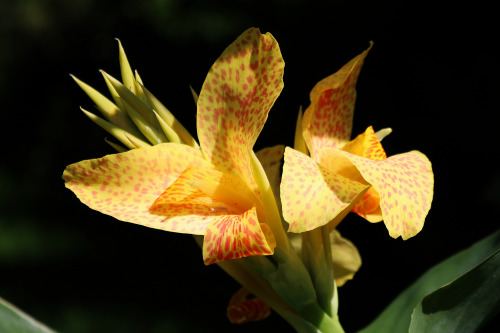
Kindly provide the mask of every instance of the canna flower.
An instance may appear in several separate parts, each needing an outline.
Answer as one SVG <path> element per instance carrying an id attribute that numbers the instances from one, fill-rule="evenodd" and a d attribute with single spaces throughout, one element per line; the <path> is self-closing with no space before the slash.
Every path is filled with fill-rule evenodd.
<path id="1" fill-rule="evenodd" d="M 433 175 L 430 162 L 425 155 L 417 151 L 387 157 L 380 140 L 391 131 L 388 129 L 375 133 L 372 127 L 351 141 L 352 121 L 356 94 L 355 85 L 368 50 L 353 59 L 334 74 L 320 81 L 310 93 L 311 104 L 305 112 L 301 121 L 303 134 L 298 133 L 298 150 L 287 147 L 285 151 L 285 159 L 281 187 L 281 195 L 284 219 L 290 224 L 289 232 L 302 232 L 314 229 L 328 224 L 329 229 L 334 228 L 350 210 L 372 222 L 379 222 L 383 220 L 391 237 L 407 239 L 417 234 L 422 228 L 431 204 L 433 195 Z M 305 154 L 310 151 L 310 157 Z"/>
<path id="2" fill-rule="evenodd" d="M 249 29 L 227 48 L 209 71 L 197 101 L 197 127 L 199 146 L 162 105 L 144 87 L 137 74 L 133 76 L 129 70 L 122 70 L 125 86 L 105 73 L 104 76 L 117 104 L 106 102 L 90 88 L 75 78 L 92 98 L 102 113 L 102 108 L 114 111 L 105 113 L 107 120 L 91 118 L 109 131 L 131 150 L 97 159 L 83 161 L 67 167 L 63 175 L 67 187 L 75 193 L 80 200 L 91 208 L 121 220 L 163 230 L 204 236 L 203 255 L 205 264 L 249 256 L 272 254 L 276 245 L 274 224 L 279 223 L 266 216 L 265 207 L 252 167 L 257 159 L 251 150 L 266 121 L 269 111 L 283 88 L 283 72 L 284 64 L 278 44 L 270 32 L 264 35 L 257 29 Z M 116 125 L 115 119 L 127 119 L 126 115 L 133 120 L 135 127 L 128 121 L 124 126 Z M 119 62 L 129 64 L 125 61 L 121 51 Z"/>

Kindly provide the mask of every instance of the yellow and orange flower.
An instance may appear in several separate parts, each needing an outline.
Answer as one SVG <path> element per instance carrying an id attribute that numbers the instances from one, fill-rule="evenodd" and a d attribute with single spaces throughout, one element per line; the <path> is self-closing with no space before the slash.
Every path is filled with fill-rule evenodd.
<path id="1" fill-rule="evenodd" d="M 404 239 L 414 236 L 421 230 L 432 202 L 434 181 L 430 162 L 422 153 L 415 151 L 387 157 L 379 139 L 371 127 L 352 141 L 350 141 L 356 92 L 355 87 L 362 65 L 370 48 L 354 58 L 336 73 L 320 81 L 310 93 L 311 104 L 305 112 L 302 121 L 302 135 L 298 134 L 296 140 L 296 147 L 302 147 L 300 151 L 287 147 L 285 151 L 285 160 L 281 185 L 281 196 L 284 219 L 290 224 L 289 232 L 304 232 L 328 224 L 330 228 L 335 227 L 350 210 L 372 222 L 384 221 L 390 235 L 395 238 L 400 236 Z M 302 139 L 306 144 L 299 144 Z M 308 149 L 311 157 L 306 155 Z"/>
<path id="2" fill-rule="evenodd" d="M 275 246 L 274 236 L 266 218 L 260 193 L 251 169 L 250 153 L 273 105 L 283 87 L 283 73 L 284 63 L 278 44 L 271 34 L 261 34 L 258 29 L 249 29 L 227 48 L 210 70 L 204 83 L 197 102 L 197 128 L 200 147 L 172 142 L 143 147 L 93 160 L 87 160 L 68 166 L 63 175 L 67 187 L 73 191 L 83 203 L 94 209 L 123 221 L 174 232 L 204 235 L 203 257 L 206 264 L 247 256 L 272 254 Z M 124 142 L 131 140 L 130 135 L 120 135 Z M 143 87 L 135 82 L 131 82 L 130 87 Z"/>

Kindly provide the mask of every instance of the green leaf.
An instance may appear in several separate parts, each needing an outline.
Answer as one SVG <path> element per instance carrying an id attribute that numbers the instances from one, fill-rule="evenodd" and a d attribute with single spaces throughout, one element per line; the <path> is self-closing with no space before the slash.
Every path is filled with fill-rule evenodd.
<path id="1" fill-rule="evenodd" d="M 53 331 L 42 324 L 38 322 L 14 306 L 6 301 L 0 297 L 0 332 L 11 333 L 55 333 Z"/>
<path id="2" fill-rule="evenodd" d="M 413 313 L 410 328 L 410 333 L 427 332 L 448 332 L 463 333 L 474 332 L 500 311 L 500 249 L 496 253 L 474 268 L 451 283 L 440 288 L 427 296 L 418 304 Z"/>
<path id="3" fill-rule="evenodd" d="M 500 248 L 500 230 L 478 242 L 469 248 L 458 253 L 430 269 L 408 288 L 404 291 L 369 325 L 359 332 L 362 333 L 395 332 L 408 332 L 413 311 L 415 307 L 422 299 L 426 295 L 455 279 L 483 261 L 485 259 Z"/>

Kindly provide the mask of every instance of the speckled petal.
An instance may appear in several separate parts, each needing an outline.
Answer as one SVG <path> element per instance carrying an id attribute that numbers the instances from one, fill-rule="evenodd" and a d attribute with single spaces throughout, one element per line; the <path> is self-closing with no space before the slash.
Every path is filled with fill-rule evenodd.
<path id="1" fill-rule="evenodd" d="M 341 68 L 339 71 L 317 83 L 310 93 L 311 104 L 304 113 L 302 124 L 303 124 L 303 135 L 309 149 L 314 159 L 320 149 L 324 147 L 340 148 L 346 144 L 350 139 L 352 128 L 353 113 L 356 95 L 355 87 L 364 59 L 371 47 L 370 47 Z"/>
<path id="2" fill-rule="evenodd" d="M 186 168 L 194 166 L 211 168 L 210 164 L 202 158 L 200 151 L 184 145 L 171 143 L 167 143 L 150 147 L 135 149 L 120 154 L 108 155 L 100 159 L 87 160 L 67 166 L 63 174 L 66 187 L 73 191 L 82 202 L 91 208 L 123 221 L 135 223 L 158 229 L 169 230 L 163 223 L 164 217 L 150 213 L 149 208 L 162 192 L 173 183 Z"/>
<path id="3" fill-rule="evenodd" d="M 422 229 L 425 218 L 430 208 L 433 196 L 434 179 L 430 162 L 425 155 L 417 151 L 392 156 L 382 161 L 375 161 L 347 153 L 342 152 L 355 166 L 359 171 L 364 179 L 368 182 L 379 195 L 383 219 L 391 237 L 396 238 L 400 236 L 405 240 L 415 235 Z"/>
<path id="4" fill-rule="evenodd" d="M 325 225 L 337 217 L 347 213 L 368 188 L 369 186 L 347 178 L 339 174 L 328 170 L 307 156 L 287 146 L 285 150 L 285 158 L 281 186 L 281 195 L 283 214 L 284 219 L 290 224 L 289 232 L 304 232 Z"/>
<path id="5" fill-rule="evenodd" d="M 359 135 L 353 140 L 349 142 L 340 149 L 347 152 L 355 155 L 364 157 L 373 160 L 383 160 L 387 158 L 386 154 L 374 131 L 372 125 L 366 129 L 366 131 Z"/>
<path id="6" fill-rule="evenodd" d="M 248 182 L 252 189 L 256 189 L 249 164 L 248 149 L 252 148 L 266 120 L 270 109 L 279 95 L 283 87 L 283 73 L 284 63 L 277 43 L 271 34 L 262 35 L 258 29 L 252 28 L 243 33 L 238 39 L 229 46 L 211 68 L 204 83 L 198 99 L 197 128 L 201 148 L 208 161 L 212 161 L 220 171 L 232 174 L 241 178 Z"/>
<path id="7" fill-rule="evenodd" d="M 344 151 L 373 160 L 383 160 L 387 158 L 387 156 L 372 126 L 369 126 L 365 132 L 359 135 L 353 140 L 346 144 L 342 149 Z M 372 188 L 370 188 L 354 207 L 352 211 L 371 222 L 379 222 L 383 220 L 381 209 L 379 203 L 380 199 L 378 193 Z"/>
<path id="8" fill-rule="evenodd" d="M 267 225 L 259 223 L 255 207 L 238 215 L 223 215 L 215 217 L 208 227 L 205 234 L 203 246 L 203 256 L 205 264 L 207 265 L 222 261 L 256 255 L 272 255 L 276 243 L 272 233 Z"/>
<path id="9" fill-rule="evenodd" d="M 227 309 L 227 316 L 230 322 L 234 324 L 240 324 L 255 321 L 261 320 L 267 318 L 271 313 L 270 308 L 266 303 L 255 297 L 248 297 L 251 293 L 250 291 L 242 287 L 232 296 Z"/>

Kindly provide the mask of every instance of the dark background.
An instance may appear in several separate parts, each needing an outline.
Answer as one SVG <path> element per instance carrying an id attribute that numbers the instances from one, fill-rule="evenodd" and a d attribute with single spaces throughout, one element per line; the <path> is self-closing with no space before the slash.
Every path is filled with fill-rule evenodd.
<path id="1" fill-rule="evenodd" d="M 360 76 L 353 134 L 358 135 L 368 126 L 393 128 L 394 132 L 383 143 L 389 156 L 418 148 L 433 162 L 436 186 L 433 205 L 422 233 L 407 241 L 390 239 L 383 224 L 371 224 L 353 215 L 340 224 L 339 230 L 357 245 L 364 263 L 356 278 L 340 289 L 340 318 L 347 333 L 367 325 L 395 296 L 432 265 L 498 229 L 499 187 L 497 117 L 500 68 L 493 10 L 479 2 L 464 5 L 408 4 L 373 1 L 368 4 L 344 1 L 318 2 L 301 0 L 239 1 L 124 0 L 118 3 L 94 0 L 0 0 L 0 112 L 1 116 L 0 211 L 0 295 L 60 332 L 210 332 L 292 331 L 275 313 L 268 320 L 237 327 L 229 324 L 225 316 L 226 303 L 239 286 L 215 266 L 204 267 L 200 251 L 190 236 L 168 233 L 118 221 L 87 208 L 65 187 L 60 177 L 67 164 L 115 152 L 102 139 L 108 135 L 79 112 L 80 105 L 92 111 L 93 104 L 71 79 L 69 72 L 103 92 L 107 89 L 97 69 L 101 68 L 119 78 L 116 36 L 121 39 L 133 68 L 138 69 L 147 87 L 195 134 L 195 108 L 188 85 L 199 91 L 210 65 L 241 32 L 254 25 L 278 39 L 285 62 L 285 87 L 274 107 L 256 148 L 282 143 L 292 145 L 297 108 L 309 104 L 309 93 L 315 83 L 339 69 L 343 64 L 375 42 Z"/>

